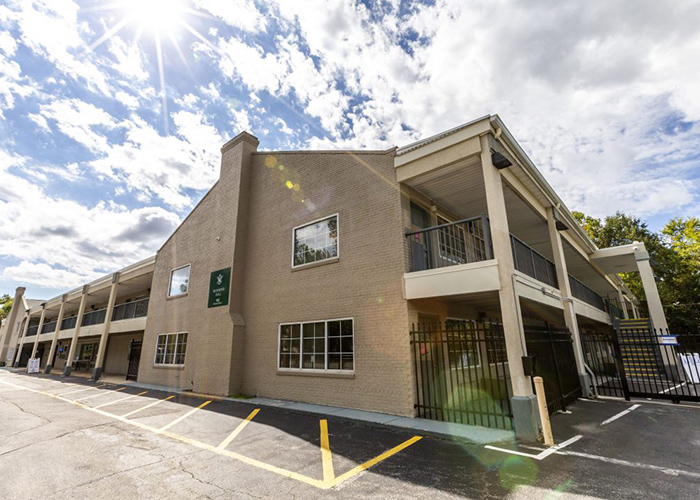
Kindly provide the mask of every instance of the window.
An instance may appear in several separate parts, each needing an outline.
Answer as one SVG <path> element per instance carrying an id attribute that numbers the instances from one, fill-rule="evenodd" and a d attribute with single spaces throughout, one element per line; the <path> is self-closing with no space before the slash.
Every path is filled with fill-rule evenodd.
<path id="1" fill-rule="evenodd" d="M 300 266 L 334 258 L 338 256 L 338 214 L 332 216 L 294 229 L 293 234 L 294 244 L 293 267 Z"/>
<path id="2" fill-rule="evenodd" d="M 187 333 L 175 333 L 171 334 L 158 334 L 155 358 L 155 364 L 160 365 L 184 365 L 187 342 Z"/>
<path id="3" fill-rule="evenodd" d="M 188 291 L 190 268 L 190 264 L 176 269 L 171 272 L 170 286 L 168 296 L 171 297 L 186 294 Z"/>
<path id="4" fill-rule="evenodd" d="M 284 369 L 337 370 L 354 370 L 354 331 L 353 318 L 342 319 L 279 325 L 279 368 Z"/>

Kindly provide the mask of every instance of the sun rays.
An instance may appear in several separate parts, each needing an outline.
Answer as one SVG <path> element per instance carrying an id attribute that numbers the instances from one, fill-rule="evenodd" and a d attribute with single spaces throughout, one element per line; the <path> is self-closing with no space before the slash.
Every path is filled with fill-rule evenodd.
<path id="1" fill-rule="evenodd" d="M 162 41 L 164 36 L 169 39 L 182 63 L 189 71 L 189 65 L 179 44 L 176 34 L 177 30 L 183 29 L 188 32 L 210 48 L 215 49 L 213 45 L 186 20 L 187 16 L 195 16 L 213 20 L 211 16 L 188 6 L 186 0 L 125 0 L 117 2 L 103 3 L 80 10 L 83 12 L 94 12 L 117 11 L 117 22 L 109 28 L 98 38 L 86 47 L 85 52 L 92 52 L 104 43 L 121 32 L 126 26 L 135 26 L 133 44 L 139 43 L 144 33 L 152 34 L 154 42 L 157 62 L 164 129 L 165 135 L 169 135 L 169 123 L 167 105 L 167 95 L 164 66 Z"/>

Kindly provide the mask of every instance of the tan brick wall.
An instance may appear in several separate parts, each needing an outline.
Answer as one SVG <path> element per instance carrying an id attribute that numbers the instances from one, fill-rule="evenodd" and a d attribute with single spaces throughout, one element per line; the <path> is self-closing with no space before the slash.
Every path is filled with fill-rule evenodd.
<path id="1" fill-rule="evenodd" d="M 207 393 L 225 395 L 230 393 L 231 364 L 234 341 L 233 336 L 233 323 L 230 308 L 225 307 L 207 308 L 210 272 L 232 266 L 236 239 L 241 173 L 249 168 L 250 153 L 255 149 L 249 142 L 242 141 L 223 154 L 220 179 L 161 249 L 157 255 L 149 305 L 149 310 L 138 380 L 144 383 L 164 385 Z M 157 367 L 153 364 L 158 333 L 188 332 L 188 343 L 184 368 Z M 175 298 L 167 298 L 171 270 L 186 264 L 191 264 L 188 294 Z"/>
<path id="2" fill-rule="evenodd" d="M 406 305 L 402 292 L 402 276 L 405 268 L 400 194 L 393 167 L 393 152 L 376 154 L 318 153 L 300 153 L 258 154 L 254 156 L 250 201 L 244 310 L 246 329 L 244 392 L 261 396 L 375 410 L 406 415 L 413 415 L 412 383 Z M 353 317 L 355 321 L 355 379 L 280 374 L 277 370 L 278 324 L 337 318 Z M 291 270 L 293 227 L 338 213 L 339 217 L 339 258 L 337 262 L 299 270 Z M 287 179 L 301 186 L 298 192 L 286 186 Z M 274 157 L 272 168 L 265 165 L 267 156 Z"/>

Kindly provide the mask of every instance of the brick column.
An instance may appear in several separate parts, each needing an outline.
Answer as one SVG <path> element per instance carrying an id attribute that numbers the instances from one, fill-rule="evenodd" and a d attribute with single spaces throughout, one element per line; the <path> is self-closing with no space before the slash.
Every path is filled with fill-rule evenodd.
<path id="1" fill-rule="evenodd" d="M 112 318 L 119 282 L 119 273 L 114 273 L 112 277 L 112 281 L 105 318 L 104 327 L 100 340 L 97 357 L 95 366 L 93 370 L 93 380 L 97 381 L 100 377 L 102 373 L 107 345 L 108 336 L 110 331 Z"/>
<path id="2" fill-rule="evenodd" d="M 47 362 L 45 369 L 45 373 L 48 374 L 51 372 L 53 359 L 61 327 L 61 324 L 64 316 L 65 306 L 67 296 L 65 293 L 62 297 L 62 301 L 60 307 L 56 325 L 53 339 L 51 345 Z"/>

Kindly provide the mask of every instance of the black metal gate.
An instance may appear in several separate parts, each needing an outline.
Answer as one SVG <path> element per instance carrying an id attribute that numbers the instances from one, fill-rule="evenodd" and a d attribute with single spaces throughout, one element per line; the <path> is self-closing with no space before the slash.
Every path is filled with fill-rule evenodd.
<path id="1" fill-rule="evenodd" d="M 675 402 L 686 401 L 700 401 L 700 334 L 670 335 L 666 332 L 644 328 L 639 329 L 625 328 L 616 332 L 583 332 L 581 336 L 586 362 L 593 373 L 593 388 L 601 395 L 630 398 L 639 397 L 670 400 Z"/>
<path id="2" fill-rule="evenodd" d="M 509 375 L 503 329 L 501 324 L 485 322 L 460 321 L 451 321 L 445 325 L 422 324 L 413 326 L 410 343 L 413 351 L 416 391 L 415 407 L 418 417 L 481 426 L 512 429 L 512 413 L 510 403 Z"/>
<path id="3" fill-rule="evenodd" d="M 131 341 L 129 358 L 128 363 L 128 368 L 126 378 L 128 380 L 137 380 L 139 366 L 141 354 L 142 346 L 142 340 L 138 340 L 132 339 Z"/>
<path id="4" fill-rule="evenodd" d="M 525 337 L 528 356 L 535 356 L 535 375 L 543 378 L 548 408 L 550 414 L 560 410 L 565 411 L 566 407 L 582 395 L 582 389 L 575 358 L 572 337 L 568 329 L 525 325 Z"/>

